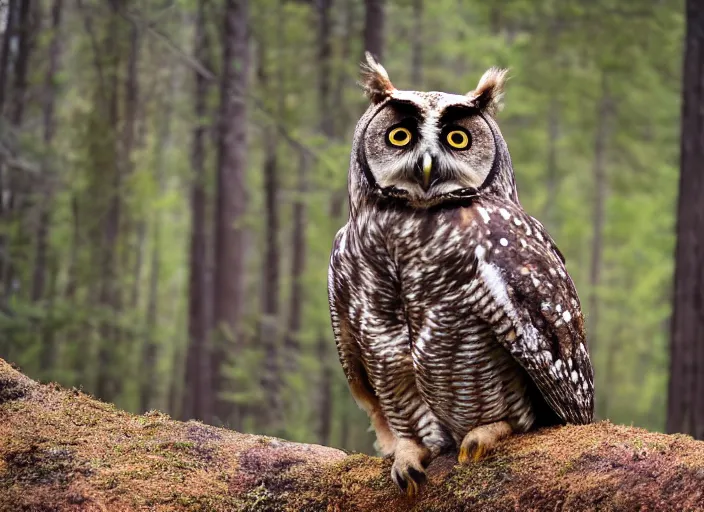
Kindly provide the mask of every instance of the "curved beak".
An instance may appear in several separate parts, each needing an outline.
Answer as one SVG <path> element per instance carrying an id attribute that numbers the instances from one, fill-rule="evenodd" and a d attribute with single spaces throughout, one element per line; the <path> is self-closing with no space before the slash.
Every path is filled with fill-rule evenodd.
<path id="1" fill-rule="evenodd" d="M 422 163 L 422 187 L 426 192 L 430 185 L 431 181 L 433 161 L 432 156 L 427 152 L 423 154 Z"/>

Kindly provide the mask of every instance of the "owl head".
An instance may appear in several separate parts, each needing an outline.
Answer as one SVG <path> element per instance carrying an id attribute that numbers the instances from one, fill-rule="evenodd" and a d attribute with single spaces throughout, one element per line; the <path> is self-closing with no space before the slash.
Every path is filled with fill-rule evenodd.
<path id="1" fill-rule="evenodd" d="M 481 78 L 476 88 L 464 95 L 436 92 L 405 91 L 394 88 L 385 69 L 367 52 L 361 84 L 370 102 L 368 109 L 358 122 L 355 133 L 349 178 L 350 208 L 367 198 L 381 196 L 403 201 L 416 208 L 428 208 L 442 203 L 467 199 L 482 194 L 497 194 L 517 202 L 514 176 L 508 149 L 493 116 L 500 110 L 507 70 L 491 68 Z"/>

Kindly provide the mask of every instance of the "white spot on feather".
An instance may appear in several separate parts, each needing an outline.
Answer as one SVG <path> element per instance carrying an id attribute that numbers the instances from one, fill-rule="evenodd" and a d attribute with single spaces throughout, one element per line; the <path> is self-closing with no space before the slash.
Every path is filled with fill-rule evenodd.
<path id="1" fill-rule="evenodd" d="M 500 240 L 500 244 L 505 247 L 508 246 L 508 242 L 506 238 L 501 238 Z"/>
<path id="2" fill-rule="evenodd" d="M 489 223 L 490 221 L 490 217 L 488 211 L 483 207 L 479 206 L 477 209 L 482 217 L 485 223 Z"/>
<path id="3" fill-rule="evenodd" d="M 522 224 L 521 220 L 514 216 L 513 221 L 516 226 L 520 226 Z"/>
<path id="4" fill-rule="evenodd" d="M 565 322 L 570 322 L 570 321 L 572 317 L 570 312 L 568 311 L 564 311 L 562 316 Z"/>
<path id="5" fill-rule="evenodd" d="M 504 208 L 500 208 L 499 211 L 499 212 L 501 215 L 505 220 L 509 220 L 510 216 L 509 212 Z"/>
<path id="6" fill-rule="evenodd" d="M 571 379 L 573 383 L 577 384 L 577 383 L 579 379 L 579 373 L 578 375 L 577 371 L 572 371 L 571 374 Z"/>

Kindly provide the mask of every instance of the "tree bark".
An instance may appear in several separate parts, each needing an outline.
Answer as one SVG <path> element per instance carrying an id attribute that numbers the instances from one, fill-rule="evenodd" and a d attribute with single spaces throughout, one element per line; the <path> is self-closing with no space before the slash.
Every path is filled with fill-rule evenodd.
<path id="1" fill-rule="evenodd" d="M 557 150 L 559 134 L 559 103 L 557 97 L 553 96 L 549 100 L 547 125 L 548 137 L 546 172 L 547 197 L 544 212 L 545 223 L 549 230 L 557 230 L 557 221 L 556 216 L 559 185 Z"/>
<path id="2" fill-rule="evenodd" d="M 670 358 L 670 373 L 667 426 L 668 432 L 681 432 L 689 434 L 698 439 L 704 439 L 704 315 L 704 274 L 701 269 L 704 258 L 704 210 L 700 204 L 704 193 L 704 31 L 704 3 L 699 0 L 686 0 L 687 22 L 683 77 L 683 97 L 681 123 L 681 166 L 677 220 L 673 311 L 671 327 Z"/>
<path id="3" fill-rule="evenodd" d="M 42 195 L 42 202 L 39 206 L 40 212 L 36 236 L 36 245 L 32 277 L 31 301 L 38 302 L 44 298 L 44 292 L 48 262 L 48 245 L 51 216 L 51 210 L 54 194 L 54 173 L 53 169 L 45 167 Z M 55 78 L 58 70 L 61 51 L 60 41 L 61 37 L 60 29 L 63 0 L 54 0 L 51 12 L 53 34 L 49 47 L 48 66 L 45 79 L 43 105 L 45 160 L 51 158 L 53 137 L 55 130 L 54 108 L 56 95 Z M 40 358 L 40 369 L 46 372 L 55 359 L 54 352 L 53 334 L 42 337 L 42 354 Z M 53 283 L 52 287 L 55 291 L 56 276 L 52 276 Z M 50 297 L 53 305 L 54 296 Z"/>
<path id="4" fill-rule="evenodd" d="M 14 21 L 16 14 L 18 0 L 8 0 L 7 15 L 2 41 L 2 47 L 0 50 L 0 117 L 4 114 L 5 101 L 9 71 L 9 66 L 10 46 L 14 31 Z M 8 236 L 4 233 L 0 233 L 0 284 L 4 285 L 3 278 L 9 263 L 9 257 Z M 0 161 L 0 220 L 6 223 L 5 212 L 5 194 L 7 177 L 4 164 Z M 7 296 L 7 290 L 3 290 L 3 296 Z"/>
<path id="5" fill-rule="evenodd" d="M 308 167 L 310 163 L 309 156 L 305 151 L 301 151 L 299 157 L 296 197 L 293 207 L 293 227 L 291 245 L 292 256 L 291 261 L 291 290 L 289 298 L 289 314 L 285 339 L 285 352 L 290 356 L 289 363 L 289 370 L 293 369 L 295 365 L 293 357 L 297 358 L 300 353 L 300 342 L 299 338 L 302 324 L 303 305 L 305 298 L 303 280 L 306 262 L 306 236 L 307 210 L 305 202 L 305 195 L 308 190 Z"/>
<path id="6" fill-rule="evenodd" d="M 385 6 L 386 0 L 365 0 L 364 50 L 372 53 L 378 61 L 383 61 L 385 24 Z"/>
<path id="7" fill-rule="evenodd" d="M 346 84 L 349 80 L 348 71 L 344 66 L 339 66 L 339 70 L 333 94 L 333 103 L 336 107 L 335 135 L 340 141 L 344 138 L 348 129 L 352 123 L 350 110 L 343 99 Z M 354 32 L 355 18 L 355 2 L 352 0 L 343 0 L 345 5 L 344 14 L 344 20 L 341 52 L 339 60 L 343 62 L 349 62 L 352 51 L 352 41 L 355 36 Z M 343 187 L 338 187 L 331 191 L 331 216 L 336 222 L 342 218 L 347 194 L 346 181 Z"/>
<path id="8" fill-rule="evenodd" d="M 423 27 L 423 0 L 413 0 L 413 16 L 412 51 L 411 74 L 411 78 L 414 88 L 421 90 L 422 88 L 423 54 L 422 50 L 424 45 L 422 29 Z"/>
<path id="9" fill-rule="evenodd" d="M 215 394 L 226 389 L 227 383 L 223 373 L 224 366 L 232 361 L 232 351 L 240 340 L 246 251 L 246 237 L 244 221 L 247 205 L 245 174 L 247 155 L 247 115 L 246 100 L 249 64 L 248 15 L 248 0 L 225 0 L 220 99 L 215 240 L 214 323 L 221 335 L 214 354 Z M 217 407 L 218 416 L 224 421 L 231 415 L 231 404 L 219 399 Z"/>
<path id="10" fill-rule="evenodd" d="M 19 8 L 19 15 L 17 28 L 18 34 L 18 51 L 14 66 L 13 102 L 10 106 L 9 116 L 11 123 L 15 126 L 21 126 L 23 120 L 28 86 L 27 75 L 31 46 L 32 32 L 32 27 L 30 21 L 30 16 L 32 0 L 21 0 Z"/>
<path id="11" fill-rule="evenodd" d="M 610 126 L 612 114 L 612 104 L 608 88 L 608 79 L 606 73 L 602 74 L 601 91 L 596 122 L 596 130 L 594 142 L 594 157 L 593 166 L 594 188 L 594 199 L 592 217 L 593 235 L 592 239 L 590 269 L 590 288 L 588 317 L 587 321 L 590 343 L 590 352 L 594 354 L 599 341 L 599 310 L 598 291 L 601 281 L 601 274 L 603 247 L 603 233 L 605 221 L 605 208 L 607 192 L 606 161 L 607 144 L 610 134 Z"/>
<path id="12" fill-rule="evenodd" d="M 281 387 L 282 389 L 279 349 L 280 331 L 279 326 L 280 314 L 279 310 L 280 282 L 280 252 L 279 185 L 277 152 L 278 146 L 278 129 L 269 126 L 265 131 L 268 149 L 263 161 L 263 185 L 265 224 L 265 238 L 264 261 L 262 269 L 262 309 L 259 326 L 260 345 L 264 350 L 264 369 L 261 380 L 261 385 L 266 397 L 262 425 L 275 433 L 279 427 L 282 417 Z M 263 39 L 259 44 L 260 54 L 258 69 L 259 88 L 266 96 L 283 98 L 283 94 L 279 88 L 283 85 L 279 79 L 276 87 L 272 87 L 267 66 L 267 42 Z M 283 101 L 278 101 L 277 117 L 284 116 Z M 279 1 L 277 17 L 280 25 L 282 21 L 282 2 Z M 297 358 L 297 354 L 286 354 L 287 359 Z M 278 29 L 280 35 L 283 31 L 281 25 Z"/>
<path id="13" fill-rule="evenodd" d="M 671 436 L 603 422 L 584 426 L 554 427 L 504 439 L 485 459 L 465 466 L 457 465 L 455 453 L 441 456 L 427 467 L 428 480 L 414 499 L 398 491 L 390 477 L 391 460 L 359 454 L 348 455 L 337 449 L 239 433 L 194 422 L 179 423 L 156 411 L 140 417 L 128 414 L 79 392 L 33 382 L 0 360 L 0 506 L 1 510 L 105 510 L 134 511 L 158 508 L 162 510 L 257 511 L 428 511 L 527 511 L 563 509 L 575 512 L 601 510 L 701 510 L 704 506 L 704 443 L 682 436 Z"/>
<path id="14" fill-rule="evenodd" d="M 52 38 L 49 46 L 48 65 L 44 84 L 43 99 L 44 141 L 46 158 L 51 158 L 52 145 L 55 128 L 54 109 L 56 93 L 55 78 L 58 71 L 61 49 L 60 43 L 61 39 L 60 29 L 63 0 L 54 0 L 51 11 L 52 23 Z M 32 283 L 31 298 L 33 302 L 41 300 L 44 294 L 46 268 L 47 264 L 48 236 L 50 220 L 51 206 L 53 198 L 54 180 L 52 169 L 45 168 L 44 174 L 43 197 L 36 237 L 36 244 Z"/>
<path id="15" fill-rule="evenodd" d="M 8 0 L 7 13 L 7 19 L 3 36 L 2 47 L 0 51 L 0 114 L 4 110 L 7 87 L 9 66 L 9 60 L 11 40 L 14 34 L 14 22 L 16 15 L 17 4 L 19 0 Z"/>
<path id="16" fill-rule="evenodd" d="M 57 290 L 58 274 L 58 264 L 56 256 L 51 256 L 48 270 L 49 278 L 49 282 L 48 297 L 45 312 L 45 318 L 42 324 L 41 333 L 42 351 L 40 355 L 40 369 L 45 380 L 53 380 L 53 376 L 57 367 L 57 349 L 55 340 L 56 328 L 54 324 L 55 312 L 55 303 L 58 296 Z"/>
<path id="17" fill-rule="evenodd" d="M 33 37 L 30 17 L 32 1 L 27 0 L 20 2 L 16 24 L 13 28 L 17 35 L 17 52 L 13 66 L 14 78 L 12 90 L 12 101 L 8 106 L 8 115 L 10 123 L 15 129 L 19 129 L 23 124 L 28 85 L 27 75 Z M 15 289 L 15 273 L 10 246 L 14 245 L 24 251 L 27 233 L 22 214 L 26 200 L 26 177 L 15 172 L 9 171 L 6 176 L 6 183 L 2 190 L 3 194 L 9 198 L 2 211 L 5 222 L 19 222 L 19 231 L 14 240 L 9 240 L 7 236 L 3 237 L 6 261 L 3 269 L 2 281 L 5 287 L 5 299 L 7 300 Z M 0 169 L 3 173 L 7 169 Z M 25 197 L 21 196 L 25 191 Z M 0 165 L 4 166 L 4 161 Z"/>
<path id="18" fill-rule="evenodd" d="M 333 110 L 331 106 L 331 88 L 330 84 L 332 73 L 331 20 L 332 0 L 318 0 L 317 6 L 318 12 L 318 62 L 319 66 L 318 83 L 319 132 L 331 142 L 335 135 L 334 130 Z M 318 439 L 321 444 L 328 444 L 330 439 L 332 419 L 332 375 L 330 365 L 330 352 L 328 348 L 329 341 L 327 335 L 320 333 L 316 350 L 320 368 L 318 388 L 317 405 L 319 422 L 318 427 Z M 331 214 L 334 219 L 340 209 L 339 200 L 333 196 L 330 203 Z"/>
<path id="19" fill-rule="evenodd" d="M 330 349 L 329 351 L 330 340 L 328 335 L 325 333 L 319 336 L 317 350 L 320 367 L 320 376 L 318 390 L 318 413 L 319 421 L 317 435 L 318 433 L 318 442 L 323 445 L 329 444 L 332 430 L 333 413 L 332 394 L 333 377 L 330 358 Z"/>
<path id="20" fill-rule="evenodd" d="M 155 211 L 153 215 L 152 239 L 149 286 L 147 303 L 145 340 L 142 349 L 142 361 L 143 369 L 140 373 L 143 377 L 140 394 L 141 410 L 146 411 L 155 408 L 154 392 L 157 388 L 157 377 L 156 368 L 158 347 L 156 338 L 159 307 L 159 280 L 161 269 L 161 230 L 162 220 L 161 212 Z M 166 175 L 164 157 L 164 151 L 171 146 L 171 123 L 173 108 L 174 96 L 173 75 L 170 79 L 169 90 L 164 93 L 166 97 L 160 109 L 162 113 L 161 125 L 158 132 L 155 160 L 155 168 L 157 187 L 157 198 L 162 198 L 166 191 Z"/>
<path id="21" fill-rule="evenodd" d="M 186 361 L 186 383 L 183 395 L 182 417 L 199 419 L 211 423 L 213 415 L 213 391 L 211 353 L 209 337 L 211 327 L 209 306 L 211 299 L 208 293 L 207 279 L 208 269 L 208 241 L 206 222 L 207 183 L 206 158 L 206 143 L 210 127 L 207 100 L 210 89 L 210 82 L 197 70 L 194 74 L 195 83 L 194 96 L 194 115 L 196 122 L 193 132 L 191 159 L 192 172 L 191 193 L 191 218 L 189 284 L 189 319 L 188 323 L 189 339 Z M 210 42 L 206 25 L 205 10 L 207 0 L 199 0 L 195 24 L 194 56 L 207 67 L 211 68 L 210 55 Z"/>
<path id="22" fill-rule="evenodd" d="M 121 191 L 122 183 L 122 166 L 119 159 L 126 157 L 118 150 L 117 137 L 119 126 L 119 73 L 120 55 L 119 44 L 121 20 L 116 2 L 111 2 L 111 8 L 107 25 L 108 34 L 104 49 L 108 59 L 104 84 L 109 90 L 102 89 L 103 96 L 108 98 L 108 122 L 114 138 L 111 142 L 114 158 L 110 165 L 108 176 L 106 180 L 110 187 L 108 206 L 103 225 L 101 251 L 101 274 L 98 301 L 101 306 L 111 313 L 112 319 L 103 321 L 100 329 L 101 339 L 98 354 L 98 377 L 96 391 L 98 397 L 108 401 L 112 401 L 118 392 L 118 382 L 114 375 L 115 365 L 115 346 L 119 341 L 116 327 L 120 301 L 118 285 L 117 256 L 122 205 Z M 131 57 L 136 58 L 136 53 L 132 53 Z M 133 67 L 128 63 L 128 70 Z"/>

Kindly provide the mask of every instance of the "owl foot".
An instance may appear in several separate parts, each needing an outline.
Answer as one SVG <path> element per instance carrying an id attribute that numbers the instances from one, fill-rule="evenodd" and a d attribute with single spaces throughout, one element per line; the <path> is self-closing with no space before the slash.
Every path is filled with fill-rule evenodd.
<path id="1" fill-rule="evenodd" d="M 382 454 L 386 456 L 394 453 L 396 447 L 397 439 L 393 432 L 391 430 L 387 420 L 382 411 L 379 409 L 370 414 L 371 423 L 376 435 L 377 439 L 375 443 L 375 448 Z"/>
<path id="2" fill-rule="evenodd" d="M 418 442 L 413 439 L 402 438 L 397 441 L 391 473 L 392 479 L 396 485 L 410 497 L 417 495 L 421 484 L 425 482 L 426 478 L 425 469 L 430 460 L 430 451 Z"/>
<path id="3" fill-rule="evenodd" d="M 465 436 L 461 444 L 458 460 L 460 464 L 467 464 L 472 460 L 477 461 L 481 459 L 487 452 L 491 451 L 500 440 L 510 435 L 513 431 L 512 427 L 504 421 L 497 422 L 477 427 L 469 431 Z"/>

